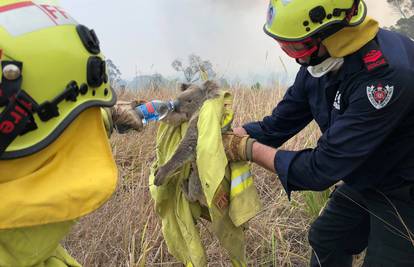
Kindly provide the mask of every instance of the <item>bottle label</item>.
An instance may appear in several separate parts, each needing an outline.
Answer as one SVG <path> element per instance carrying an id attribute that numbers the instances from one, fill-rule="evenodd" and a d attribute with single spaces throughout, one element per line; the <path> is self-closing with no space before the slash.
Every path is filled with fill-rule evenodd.
<path id="1" fill-rule="evenodd" d="M 144 117 L 143 120 L 148 121 L 155 121 L 159 120 L 159 115 L 155 108 L 155 107 L 152 102 L 149 102 L 144 105 L 142 105 L 138 107 L 142 113 Z"/>

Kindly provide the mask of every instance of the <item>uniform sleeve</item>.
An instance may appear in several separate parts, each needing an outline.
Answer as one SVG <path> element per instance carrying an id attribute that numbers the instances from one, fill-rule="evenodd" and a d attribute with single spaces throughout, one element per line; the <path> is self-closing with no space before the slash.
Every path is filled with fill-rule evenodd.
<path id="1" fill-rule="evenodd" d="M 100 108 L 102 117 L 104 124 L 104 125 L 108 138 L 112 135 L 114 126 L 113 123 L 112 117 L 112 113 L 110 108 Z"/>
<path id="2" fill-rule="evenodd" d="M 259 141 L 260 143 L 274 147 L 278 147 L 305 127 L 313 118 L 309 105 L 303 84 L 304 76 L 303 71 L 300 71 L 293 86 L 288 89 L 283 99 L 272 112 L 272 114 L 263 118 L 263 120 L 246 124 L 243 127 L 251 137 Z"/>
<path id="3" fill-rule="evenodd" d="M 280 179 L 289 196 L 292 190 L 310 190 L 319 191 L 327 188 L 340 180 L 352 179 L 352 174 L 366 161 L 393 131 L 408 111 L 413 100 L 413 93 L 408 90 L 403 90 L 402 86 L 393 86 L 392 83 L 375 81 L 363 84 L 354 89 L 348 98 L 347 107 L 343 114 L 339 115 L 331 126 L 318 141 L 316 148 L 299 151 L 278 151 L 275 158 L 275 166 Z M 386 89 L 381 92 L 374 93 L 381 85 Z M 368 88 L 371 88 L 371 97 Z M 383 102 L 377 101 L 384 98 Z M 374 98 L 373 94 L 377 94 Z"/>

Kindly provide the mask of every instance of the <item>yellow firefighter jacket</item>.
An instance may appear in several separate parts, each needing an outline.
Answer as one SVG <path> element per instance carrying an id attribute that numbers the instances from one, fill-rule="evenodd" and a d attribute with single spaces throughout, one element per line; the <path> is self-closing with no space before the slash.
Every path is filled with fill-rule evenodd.
<path id="1" fill-rule="evenodd" d="M 242 162 L 228 163 L 223 147 L 221 134 L 223 128 L 228 128 L 233 118 L 233 113 L 231 109 L 231 94 L 223 92 L 218 98 L 206 101 L 200 111 L 198 124 L 197 165 L 201 182 L 208 206 L 206 212 L 212 223 L 212 230 L 228 253 L 234 266 L 245 266 L 245 243 L 242 225 L 258 213 L 262 207 L 258 197 L 248 163 Z M 195 222 L 202 214 L 204 208 L 198 203 L 189 203 L 181 189 L 181 184 L 189 175 L 191 163 L 185 164 L 178 173 L 174 174 L 167 184 L 157 187 L 153 185 L 154 173 L 158 167 L 163 165 L 174 153 L 181 140 L 184 136 L 188 127 L 186 123 L 178 127 L 174 127 L 161 123 L 157 136 L 157 158 L 152 167 L 150 178 L 150 186 L 151 194 L 155 202 L 156 211 L 162 219 L 162 230 L 170 253 L 179 260 L 189 266 L 206 266 L 207 262 L 205 253 Z"/>

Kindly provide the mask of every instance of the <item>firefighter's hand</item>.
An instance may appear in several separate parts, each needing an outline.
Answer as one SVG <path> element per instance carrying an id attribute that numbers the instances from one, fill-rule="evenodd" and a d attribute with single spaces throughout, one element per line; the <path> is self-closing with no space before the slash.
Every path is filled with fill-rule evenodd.
<path id="1" fill-rule="evenodd" d="M 237 134 L 238 135 L 248 135 L 247 131 L 242 127 L 238 127 L 233 129 L 233 133 Z"/>
<path id="2" fill-rule="evenodd" d="M 140 118 L 135 110 L 135 107 L 141 104 L 145 103 L 145 101 L 118 101 L 111 109 L 113 123 L 115 127 L 119 133 L 124 133 L 130 130 L 141 131 L 143 128 L 143 124 Z"/>
<path id="3" fill-rule="evenodd" d="M 233 132 L 227 132 L 222 135 L 223 139 L 223 143 L 226 155 L 229 161 L 252 161 L 252 150 L 253 144 L 256 140 L 248 136 L 250 135 L 240 135 Z"/>

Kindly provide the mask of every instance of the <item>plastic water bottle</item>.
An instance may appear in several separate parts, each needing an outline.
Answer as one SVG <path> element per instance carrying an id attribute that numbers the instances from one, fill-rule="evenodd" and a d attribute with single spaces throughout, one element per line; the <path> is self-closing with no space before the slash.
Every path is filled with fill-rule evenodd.
<path id="1" fill-rule="evenodd" d="M 161 120 L 167 116 L 169 112 L 175 110 L 179 102 L 175 101 L 168 101 L 154 100 L 141 105 L 136 107 L 135 109 L 138 115 L 141 119 L 144 126 L 145 125 L 149 123 L 147 122 L 153 121 L 157 121 Z"/>

